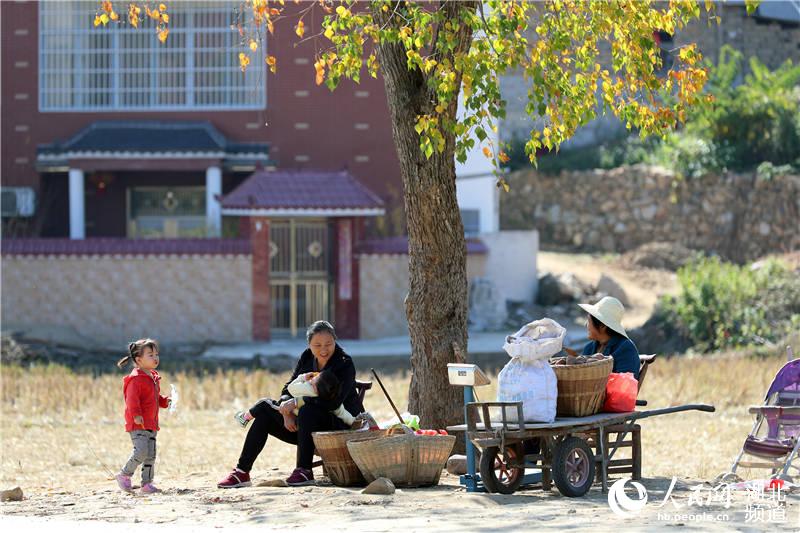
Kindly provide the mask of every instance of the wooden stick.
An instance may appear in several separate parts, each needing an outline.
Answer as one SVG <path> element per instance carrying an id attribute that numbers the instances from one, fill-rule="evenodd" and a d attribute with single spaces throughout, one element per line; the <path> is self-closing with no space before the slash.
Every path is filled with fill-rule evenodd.
<path id="1" fill-rule="evenodd" d="M 370 368 L 372 373 L 378 383 L 391 406 L 400 421 L 404 426 L 405 422 L 399 412 L 389 395 L 377 374 L 374 368 Z"/>

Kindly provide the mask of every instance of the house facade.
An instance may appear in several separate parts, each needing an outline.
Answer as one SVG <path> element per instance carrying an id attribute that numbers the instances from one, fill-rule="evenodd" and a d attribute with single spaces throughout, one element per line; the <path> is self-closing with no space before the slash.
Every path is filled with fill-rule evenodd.
<path id="1" fill-rule="evenodd" d="M 300 334 L 308 322 L 319 317 L 334 320 L 345 337 L 359 337 L 357 247 L 372 219 L 384 217 L 386 206 L 402 209 L 401 184 L 382 79 L 365 78 L 360 84 L 344 83 L 334 92 L 314 83 L 314 42 L 299 43 L 288 20 L 277 24 L 245 73 L 238 67 L 239 34 L 231 29 L 237 3 L 223 0 L 170 2 L 171 31 L 166 44 L 159 43 L 147 20 L 139 30 L 125 24 L 94 27 L 92 20 L 98 4 L 91 0 L 30 2 L 2 2 L 2 185 L 3 201 L 4 323 L 13 325 L 65 323 L 84 335 L 96 334 L 109 341 L 122 339 L 125 322 L 180 342 L 198 338 L 261 339 Z M 73 324 L 63 318 L 76 296 L 87 304 L 83 317 L 97 304 L 101 317 L 123 313 L 120 327 L 84 319 Z M 137 321 L 135 307 L 149 300 L 184 318 Z M 100 297 L 81 283 L 81 273 L 127 295 Z M 164 277 L 128 275 L 129 283 L 110 273 L 128 270 L 131 263 L 150 273 L 149 260 Z M 201 285 L 203 279 L 227 288 L 233 299 Z M 265 66 L 266 51 L 277 58 L 278 72 L 269 74 Z M 214 310 L 213 301 L 225 301 L 227 312 Z M 197 272 L 205 263 L 214 276 Z"/>
<path id="2" fill-rule="evenodd" d="M 402 233 L 402 186 L 382 78 L 363 77 L 360 85 L 345 81 L 333 92 L 314 83 L 315 42 L 297 42 L 291 16 L 277 23 L 244 73 L 238 65 L 239 34 L 231 29 L 239 2 L 219 0 L 169 2 L 170 35 L 162 46 L 151 27 L 131 28 L 126 24 L 93 27 L 98 2 L 92 0 L 0 2 L 2 33 L 2 151 L 0 158 L 2 197 L 2 321 L 4 330 L 57 332 L 66 329 L 79 338 L 115 346 L 134 337 L 154 336 L 165 342 L 228 342 L 301 336 L 309 322 L 323 317 L 333 322 L 344 339 L 407 334 L 403 301 L 408 287 L 408 245 Z M 479 212 L 475 235 L 497 232 L 497 194 L 493 177 L 481 167 L 479 177 L 459 170 L 459 198 L 468 226 L 473 212 Z M 486 276 L 492 246 L 472 239 L 468 246 L 468 277 Z M 534 250 L 523 275 L 535 284 L 535 239 Z M 265 53 L 277 57 L 277 73 L 267 73 Z M 304 6 L 287 3 L 288 13 Z"/>
<path id="3" fill-rule="evenodd" d="M 314 83 L 314 42 L 299 43 L 287 19 L 258 51 L 277 57 L 278 73 L 268 73 L 262 56 L 242 74 L 238 64 L 239 36 L 231 27 L 237 3 L 228 1 L 183 1 L 170 4 L 171 26 L 168 42 L 160 45 L 151 27 L 131 28 L 128 24 L 93 27 L 92 20 L 98 3 L 92 0 L 2 2 L 2 154 L 0 158 L 5 210 L 5 236 L 52 237 L 182 237 L 215 236 L 223 232 L 219 206 L 213 199 L 231 191 L 258 168 L 347 170 L 391 206 L 401 203 L 399 172 L 382 80 L 365 77 L 360 84 L 344 83 L 334 92 Z M 188 209 L 176 223 L 167 208 L 177 196 Z M 33 198 L 33 209 L 13 210 L 16 198 Z"/>

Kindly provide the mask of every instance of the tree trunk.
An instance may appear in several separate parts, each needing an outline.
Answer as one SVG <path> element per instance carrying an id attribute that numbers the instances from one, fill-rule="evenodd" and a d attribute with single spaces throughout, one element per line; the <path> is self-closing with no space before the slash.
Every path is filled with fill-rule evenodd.
<path id="1" fill-rule="evenodd" d="M 379 46 L 378 52 L 392 120 L 393 136 L 399 158 L 404 188 L 404 200 L 409 240 L 409 292 L 405 301 L 412 352 L 411 359 L 412 376 L 409 393 L 409 411 L 420 416 L 421 424 L 428 428 L 443 428 L 447 425 L 463 421 L 462 388 L 449 385 L 446 365 L 450 362 L 462 362 L 467 349 L 467 309 L 466 246 L 463 227 L 456 197 L 455 172 L 455 135 L 451 132 L 444 132 L 445 150 L 427 159 L 420 149 L 420 138 L 414 127 L 418 115 L 430 113 L 436 105 L 435 96 L 426 84 L 423 72 L 408 70 L 406 53 L 402 44 L 384 44 Z M 454 21 L 458 20 L 458 9 L 475 6 L 459 2 L 446 2 L 444 8 Z M 461 24 L 460 50 L 467 50 L 473 34 L 466 24 Z M 452 120 L 456 118 L 457 102 L 453 102 L 447 112 Z M 383 17 L 379 11 L 375 18 Z"/>

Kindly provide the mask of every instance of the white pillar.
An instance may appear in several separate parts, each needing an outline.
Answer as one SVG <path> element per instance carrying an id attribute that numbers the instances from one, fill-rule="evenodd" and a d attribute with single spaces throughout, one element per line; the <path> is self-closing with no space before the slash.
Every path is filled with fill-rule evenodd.
<path id="1" fill-rule="evenodd" d="M 222 173 L 219 167 L 213 166 L 206 169 L 206 203 L 207 237 L 219 237 L 221 233 L 222 218 L 220 201 L 215 198 L 222 195 Z"/>
<path id="2" fill-rule="evenodd" d="M 69 171 L 69 200 L 70 222 L 70 239 L 85 239 L 85 220 L 84 197 L 84 172 L 80 169 L 71 168 Z"/>

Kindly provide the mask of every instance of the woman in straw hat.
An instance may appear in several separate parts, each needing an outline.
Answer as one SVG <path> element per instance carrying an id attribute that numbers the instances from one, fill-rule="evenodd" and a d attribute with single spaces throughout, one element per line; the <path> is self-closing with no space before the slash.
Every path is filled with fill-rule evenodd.
<path id="1" fill-rule="evenodd" d="M 621 302 L 616 298 L 607 296 L 603 298 L 596 304 L 577 304 L 588 313 L 587 324 L 587 330 L 590 341 L 585 345 L 582 355 L 592 355 L 596 353 L 614 356 L 613 372 L 618 373 L 631 372 L 638 381 L 640 363 L 638 350 L 633 342 L 629 338 L 622 325 L 621 320 L 624 313 L 624 308 Z"/>

